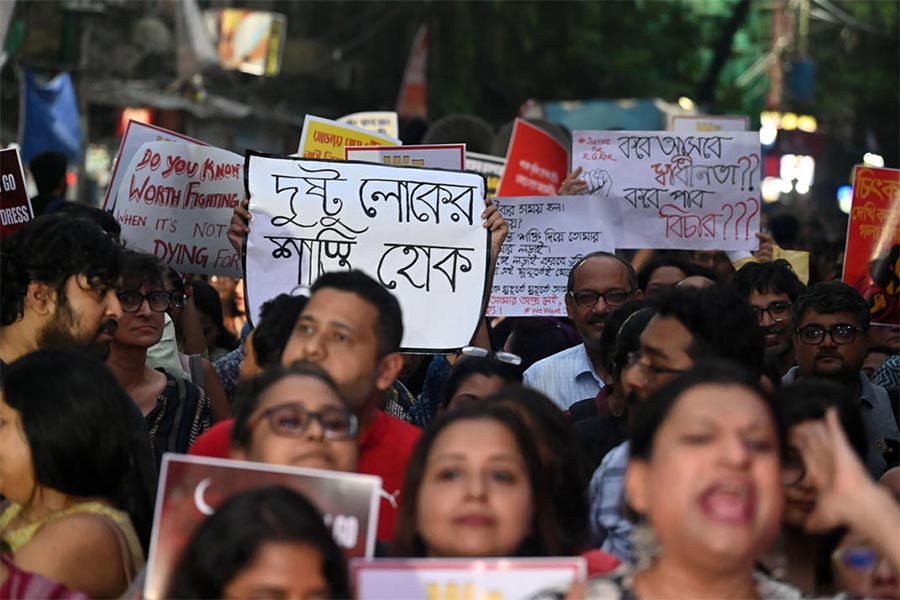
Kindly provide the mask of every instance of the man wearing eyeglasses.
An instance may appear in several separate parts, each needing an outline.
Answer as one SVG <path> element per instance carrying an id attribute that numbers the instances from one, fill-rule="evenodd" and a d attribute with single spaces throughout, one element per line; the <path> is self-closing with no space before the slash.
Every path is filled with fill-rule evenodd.
<path id="1" fill-rule="evenodd" d="M 812 285 L 796 301 L 792 314 L 793 335 L 797 366 L 789 371 L 782 380 L 787 383 L 797 378 L 819 377 L 839 382 L 846 386 L 858 401 L 869 443 L 866 460 L 869 471 L 877 479 L 888 466 L 882 453 L 885 447 L 885 439 L 896 439 L 900 436 L 887 392 L 880 386 L 871 383 L 862 370 L 867 350 L 867 333 L 870 323 L 870 313 L 866 300 L 852 287 L 842 282 L 830 281 Z"/>
<path id="2" fill-rule="evenodd" d="M 764 333 L 767 357 L 777 366 L 782 377 L 795 363 L 791 327 L 791 309 L 798 296 L 805 290 L 805 286 L 795 274 L 787 261 L 780 259 L 773 262 L 757 263 L 748 263 L 738 270 L 732 281 L 735 288 L 750 304 Z"/>
<path id="3" fill-rule="evenodd" d="M 594 252 L 578 260 L 569 273 L 565 302 L 568 316 L 572 321 L 583 340 L 582 344 L 557 353 L 537 362 L 524 372 L 523 384 L 543 392 L 564 410 L 576 402 L 589 398 L 595 398 L 604 384 L 605 372 L 602 365 L 600 338 L 608 315 L 616 308 L 629 300 L 642 298 L 642 294 L 637 285 L 637 277 L 634 269 L 630 264 L 607 252 Z"/>

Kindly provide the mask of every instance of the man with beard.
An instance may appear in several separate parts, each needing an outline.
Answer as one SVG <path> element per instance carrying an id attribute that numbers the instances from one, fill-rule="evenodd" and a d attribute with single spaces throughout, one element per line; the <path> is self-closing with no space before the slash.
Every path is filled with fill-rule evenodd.
<path id="1" fill-rule="evenodd" d="M 875 479 L 881 476 L 887 465 L 882 452 L 885 447 L 885 439 L 896 439 L 900 436 L 886 390 L 880 386 L 872 384 L 861 369 L 865 360 L 868 342 L 867 335 L 870 323 L 870 311 L 866 300 L 853 287 L 841 282 L 829 281 L 815 284 L 799 296 L 793 308 L 792 319 L 793 336 L 797 365 L 786 374 L 783 381 L 787 383 L 797 378 L 821 377 L 843 384 L 857 401 L 865 426 L 869 446 L 866 459 L 868 469 Z"/>
<path id="2" fill-rule="evenodd" d="M 567 314 L 582 337 L 583 343 L 548 357 L 536 363 L 524 372 L 523 384 L 545 394 L 564 410 L 576 402 L 589 398 L 595 398 L 603 386 L 606 375 L 603 365 L 600 339 L 606 319 L 613 310 L 632 299 L 640 299 L 643 293 L 638 289 L 636 272 L 630 264 L 607 252 L 594 252 L 578 260 L 569 273 L 565 299 Z"/>
<path id="3" fill-rule="evenodd" d="M 787 261 L 780 259 L 773 262 L 763 263 L 748 263 L 735 273 L 732 282 L 736 290 L 750 303 L 765 337 L 767 362 L 774 366 L 782 376 L 795 364 L 790 325 L 791 309 L 797 298 L 805 290 L 805 286 L 798 278 Z"/>
<path id="4" fill-rule="evenodd" d="M 63 347 L 83 348 L 102 360 L 109 354 L 109 345 L 122 312 L 115 292 L 121 269 L 121 248 L 100 227 L 88 220 L 70 217 L 64 214 L 52 214 L 33 220 L 4 240 L 0 252 L 0 317 L 0 360 L 7 363 L 40 348 Z"/>

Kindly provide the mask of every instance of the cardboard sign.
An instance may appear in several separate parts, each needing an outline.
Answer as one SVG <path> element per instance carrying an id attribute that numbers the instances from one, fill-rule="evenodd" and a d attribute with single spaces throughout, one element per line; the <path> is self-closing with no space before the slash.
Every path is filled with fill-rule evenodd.
<path id="1" fill-rule="evenodd" d="M 443 145 L 420 145 L 392 147 L 388 146 L 378 147 L 345 147 L 345 159 L 396 166 L 410 166 L 454 170 L 464 170 L 466 160 L 466 144 L 445 144 Z"/>
<path id="2" fill-rule="evenodd" d="M 255 320 L 262 303 L 282 293 L 309 287 L 323 272 L 359 269 L 369 274 L 397 296 L 404 316 L 403 348 L 431 351 L 443 351 L 467 345 L 476 328 L 485 289 L 489 251 L 489 235 L 479 216 L 484 208 L 484 179 L 477 174 L 339 161 L 326 162 L 264 155 L 248 151 L 246 161 L 252 223 L 246 250 L 246 301 L 251 319 Z"/>
<path id="3" fill-rule="evenodd" d="M 104 201 L 103 209 L 111 211 L 115 208 L 115 204 L 122 178 L 122 173 L 131 163 L 134 156 L 143 144 L 155 141 L 184 142 L 203 146 L 205 143 L 169 130 L 151 125 L 130 120 L 127 126 L 118 151 Z"/>
<path id="4" fill-rule="evenodd" d="M 507 161 L 497 194 L 499 196 L 548 196 L 555 195 L 567 172 L 569 162 L 567 149 L 552 136 L 541 129 L 521 119 L 516 119 L 507 153 Z"/>
<path id="5" fill-rule="evenodd" d="M 506 159 L 499 157 L 477 153 L 467 152 L 465 169 L 482 174 L 487 180 L 486 197 L 491 198 L 496 197 L 497 193 L 506 163 Z"/>
<path id="6" fill-rule="evenodd" d="M 21 160 L 17 149 L 12 148 L 0 150 L 0 236 L 5 236 L 20 228 L 35 217 L 27 192 Z"/>
<path id="7" fill-rule="evenodd" d="M 749 118 L 745 116 L 729 116 L 695 115 L 690 116 L 684 115 L 673 115 L 670 120 L 669 130 L 673 132 L 682 133 L 712 133 L 722 131 L 749 131 Z"/>
<path id="8" fill-rule="evenodd" d="M 501 250 L 495 272 L 487 316 L 566 316 L 565 298 L 569 270 L 583 255 L 600 250 L 613 252 L 615 248 L 614 231 L 614 212 L 611 205 L 591 196 L 563 196 L 559 197 L 523 197 L 494 199 L 510 228 L 509 234 Z"/>
<path id="9" fill-rule="evenodd" d="M 181 273 L 212 274 L 240 278 L 242 274 L 240 258 L 226 237 L 234 207 L 238 206 L 244 196 L 242 156 L 221 149 L 176 142 L 150 142 L 141 146 L 126 170 L 122 172 L 122 182 L 113 215 L 122 227 L 122 237 L 132 247 L 154 254 Z"/>
<path id="10" fill-rule="evenodd" d="M 857 289 L 869 302 L 872 323 L 896 325 L 900 322 L 900 170 L 857 166 L 854 171 L 852 207 L 848 227 L 842 280 Z"/>
<path id="11" fill-rule="evenodd" d="M 399 138 L 399 131 L 398 116 L 396 112 L 388 111 L 383 111 L 379 112 L 360 112 L 351 114 L 337 119 L 337 122 L 377 133 L 394 138 Z"/>
<path id="12" fill-rule="evenodd" d="M 155 509 L 144 595 L 147 600 L 165 598 L 175 564 L 197 526 L 226 499 L 243 491 L 276 485 L 288 487 L 302 494 L 321 512 L 337 543 L 349 557 L 370 557 L 374 556 L 381 479 L 376 476 L 173 454 L 167 453 L 163 458 Z"/>
<path id="13" fill-rule="evenodd" d="M 344 156 L 344 148 L 348 146 L 399 146 L 403 143 L 392 137 L 311 115 L 307 115 L 304 122 L 298 153 L 302 158 L 319 159 L 333 159 L 342 160 Z"/>
<path id="14" fill-rule="evenodd" d="M 351 575 L 357 600 L 384 600 L 398 598 L 415 598 L 433 600 L 526 600 L 549 590 L 567 590 L 577 581 L 585 581 L 587 571 L 585 558 L 579 557 L 554 558 L 451 559 L 384 559 L 368 560 L 354 559 L 351 563 Z"/>
<path id="15" fill-rule="evenodd" d="M 616 230 L 616 248 L 694 249 L 699 250 L 756 250 L 758 242 L 754 234 L 759 231 L 760 211 L 760 145 L 758 132 L 699 133 L 690 135 L 648 131 L 576 131 L 573 135 L 573 168 L 582 167 L 589 193 L 613 204 L 619 212 L 622 226 Z"/>

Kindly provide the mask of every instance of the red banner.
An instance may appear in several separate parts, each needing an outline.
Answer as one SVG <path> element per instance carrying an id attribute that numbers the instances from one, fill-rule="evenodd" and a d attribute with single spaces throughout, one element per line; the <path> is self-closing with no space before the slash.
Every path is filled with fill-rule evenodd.
<path id="1" fill-rule="evenodd" d="M 35 217 L 33 212 L 26 188 L 22 165 L 17 149 L 0 150 L 0 236 L 8 235 Z"/>
<path id="2" fill-rule="evenodd" d="M 427 118 L 427 56 L 428 46 L 426 25 L 422 25 L 418 30 L 414 39 L 404 74 L 397 105 L 397 113 L 401 118 Z"/>
<path id="3" fill-rule="evenodd" d="M 870 305 L 872 322 L 896 325 L 900 320 L 900 170 L 857 166 L 854 172 L 852 208 L 849 219 L 844 264 L 843 281 L 855 287 L 866 299 Z"/>
<path id="4" fill-rule="evenodd" d="M 524 196 L 545 196 L 556 195 L 558 187 L 568 172 L 568 151 L 560 142 L 543 130 L 522 120 L 516 119 L 507 153 L 507 160 L 497 193 L 497 197 Z"/>

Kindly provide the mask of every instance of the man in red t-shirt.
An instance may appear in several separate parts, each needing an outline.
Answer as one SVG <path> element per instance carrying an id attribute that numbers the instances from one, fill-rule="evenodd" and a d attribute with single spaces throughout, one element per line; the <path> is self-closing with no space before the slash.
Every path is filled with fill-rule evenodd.
<path id="1" fill-rule="evenodd" d="M 380 410 L 378 406 L 400 371 L 403 361 L 399 349 L 403 333 L 402 312 L 397 299 L 379 283 L 361 271 L 328 272 L 315 280 L 311 296 L 301 313 L 282 354 L 282 364 L 289 365 L 298 359 L 317 363 L 327 371 L 350 401 L 359 423 L 359 473 L 381 476 L 385 493 L 379 510 L 378 540 L 390 541 L 393 537 L 396 512 L 407 462 L 421 430 Z"/>

